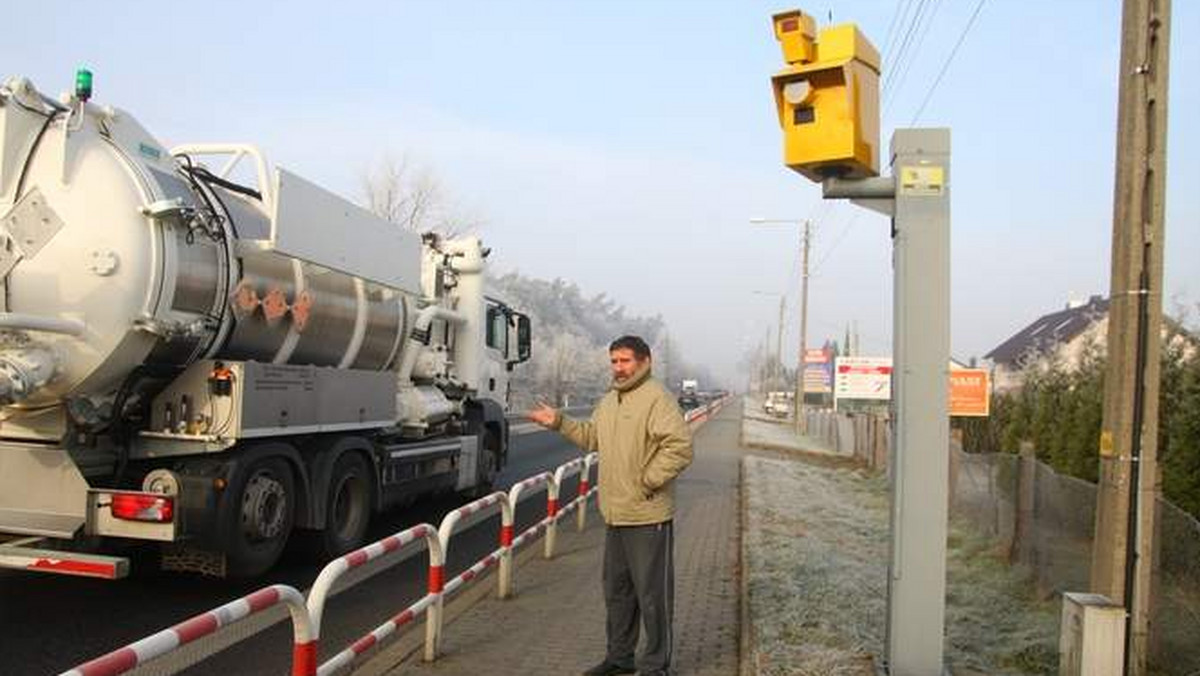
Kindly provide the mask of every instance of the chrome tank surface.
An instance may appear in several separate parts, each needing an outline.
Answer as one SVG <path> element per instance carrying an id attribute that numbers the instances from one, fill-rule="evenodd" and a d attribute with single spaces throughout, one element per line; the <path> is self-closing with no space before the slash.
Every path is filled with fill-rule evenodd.
<path id="1" fill-rule="evenodd" d="M 263 245 L 279 223 L 278 206 L 265 189 L 258 196 L 203 169 L 198 157 L 172 155 L 126 112 L 77 100 L 57 105 L 39 94 L 28 81 L 12 79 L 0 92 L 0 363 L 8 352 L 15 359 L 34 350 L 51 374 L 29 392 L 13 387 L 0 416 L 0 437 L 51 438 L 62 435 L 65 416 L 44 414 L 70 400 L 88 400 L 70 410 L 100 411 L 144 364 L 182 367 L 205 357 L 376 370 L 391 368 L 397 360 L 415 302 L 410 291 L 279 253 Z M 311 237 L 346 238 L 348 233 L 329 223 L 298 221 L 296 207 L 288 214 L 293 228 L 308 229 Z M 421 245 L 405 232 L 405 251 Z M 373 251 L 378 261 L 401 252 Z"/>

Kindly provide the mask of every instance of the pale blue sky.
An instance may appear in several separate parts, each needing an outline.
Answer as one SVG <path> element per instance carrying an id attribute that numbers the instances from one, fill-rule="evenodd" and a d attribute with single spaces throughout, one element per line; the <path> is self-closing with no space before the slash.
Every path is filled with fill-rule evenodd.
<path id="1" fill-rule="evenodd" d="M 607 292 L 635 313 L 662 313 L 687 356 L 729 375 L 739 355 L 758 341 L 775 319 L 778 301 L 752 292 L 786 290 L 795 309 L 797 231 L 748 225 L 748 217 L 816 218 L 809 341 L 841 336 L 847 322 L 858 321 L 865 352 L 884 355 L 890 350 L 891 246 L 884 219 L 846 205 L 821 204 L 818 189 L 783 167 L 768 78 L 782 64 L 769 15 L 796 5 L 748 0 L 717 2 L 557 2 L 236 3 L 64 2 L 20 3 L 6 10 L 7 39 L 0 43 L 0 76 L 27 75 L 48 92 L 66 89 L 78 64 L 95 71 L 97 100 L 128 110 L 163 141 L 250 141 L 262 146 L 272 160 L 353 198 L 364 170 L 388 152 L 409 155 L 432 167 L 460 205 L 485 220 L 481 232 L 502 268 L 577 281 L 586 293 Z M 953 351 L 959 358 L 983 354 L 1030 321 L 1077 296 L 1108 292 L 1120 7 L 1119 0 L 988 0 L 918 123 L 951 127 L 953 136 Z M 1200 2 L 1177 0 L 1173 7 L 1166 262 L 1166 302 L 1200 303 L 1200 152 L 1195 112 L 1200 109 Z M 885 65 L 885 72 L 908 72 L 888 98 L 882 144 L 896 126 L 907 126 L 973 11 L 977 0 L 829 0 L 801 6 L 824 22 L 856 21 L 883 53 L 897 7 L 924 7 L 930 30 L 915 33 L 907 59 Z M 794 320 L 785 344 L 795 345 Z"/>

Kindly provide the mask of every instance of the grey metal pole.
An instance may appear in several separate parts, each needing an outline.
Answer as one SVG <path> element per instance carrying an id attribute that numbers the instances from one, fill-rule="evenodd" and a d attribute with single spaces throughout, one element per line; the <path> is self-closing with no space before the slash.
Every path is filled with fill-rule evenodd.
<path id="1" fill-rule="evenodd" d="M 904 129 L 895 131 L 892 140 L 892 173 L 896 180 L 893 223 L 894 285 L 893 328 L 893 419 L 895 427 L 892 473 L 892 537 L 889 584 L 888 663 L 893 676 L 941 674 L 944 652 L 949 426 L 947 400 L 949 349 L 949 176 L 950 132 L 945 129 Z"/>
<path id="2" fill-rule="evenodd" d="M 892 176 L 860 180 L 829 179 L 822 184 L 825 198 L 849 198 L 859 204 L 892 216 L 894 286 L 892 416 L 893 446 L 889 464 L 892 497 L 886 650 L 887 672 L 893 676 L 925 676 L 942 674 L 944 653 L 946 544 L 948 509 L 949 420 L 947 406 L 947 374 L 949 358 L 949 182 L 950 137 L 948 129 L 897 129 L 892 139 Z"/>
<path id="3" fill-rule="evenodd" d="M 804 393 L 805 361 L 806 345 L 809 268 L 809 258 L 811 235 L 810 221 L 806 220 L 803 224 L 802 245 L 802 263 L 800 315 L 799 344 L 798 364 L 796 378 L 795 407 L 795 429 L 798 434 L 807 434 L 807 425 L 805 416 Z"/>

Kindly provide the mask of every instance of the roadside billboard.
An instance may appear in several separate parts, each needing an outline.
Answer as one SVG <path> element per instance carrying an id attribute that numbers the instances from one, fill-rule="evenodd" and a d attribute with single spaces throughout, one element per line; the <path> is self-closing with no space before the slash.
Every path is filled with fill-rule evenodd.
<path id="1" fill-rule="evenodd" d="M 948 402 L 950 416 L 975 417 L 987 417 L 990 412 L 990 375 L 987 369 L 963 369 L 951 368 L 949 375 L 950 384 Z"/>
<path id="2" fill-rule="evenodd" d="M 805 353 L 804 392 L 812 394 L 830 394 L 833 390 L 832 361 L 833 363 L 832 349 L 807 349 Z"/>
<path id="3" fill-rule="evenodd" d="M 854 357 L 838 357 L 836 361 L 834 389 L 835 401 L 845 399 L 885 401 L 891 398 L 892 359 L 884 357 Z"/>
<path id="4" fill-rule="evenodd" d="M 835 409 L 837 400 L 862 400 L 873 401 L 890 400 L 891 393 L 892 359 L 882 357 L 839 357 L 836 361 L 836 373 L 834 386 Z M 950 416 L 965 417 L 987 417 L 990 413 L 990 373 L 985 369 L 959 368 L 951 363 L 949 370 L 947 407 Z"/>

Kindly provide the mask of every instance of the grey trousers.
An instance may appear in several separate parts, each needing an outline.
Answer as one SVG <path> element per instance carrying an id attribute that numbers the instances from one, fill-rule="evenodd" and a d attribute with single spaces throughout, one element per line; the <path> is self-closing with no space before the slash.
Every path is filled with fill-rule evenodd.
<path id="1" fill-rule="evenodd" d="M 635 665 L 634 653 L 639 639 L 639 619 L 645 630 L 645 650 L 636 658 L 636 668 L 643 673 L 669 669 L 672 657 L 674 586 L 673 525 L 671 521 L 639 526 L 609 526 L 606 531 L 603 571 L 603 584 L 607 615 L 607 662 L 627 667 Z"/>

